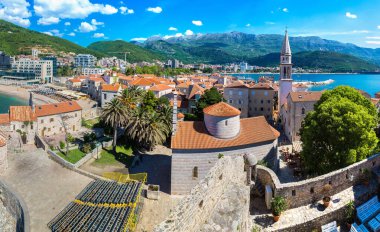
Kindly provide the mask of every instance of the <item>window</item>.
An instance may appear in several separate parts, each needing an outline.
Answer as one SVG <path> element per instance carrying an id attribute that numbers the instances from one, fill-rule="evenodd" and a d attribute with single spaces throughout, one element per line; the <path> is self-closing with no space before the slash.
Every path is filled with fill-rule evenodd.
<path id="1" fill-rule="evenodd" d="M 231 103 L 232 105 L 233 101 L 232 99 L 231 99 L 229 99 L 229 103 Z"/>
<path id="2" fill-rule="evenodd" d="M 242 95 L 242 91 L 240 91 L 237 93 L 241 96 Z"/>
<path id="3" fill-rule="evenodd" d="M 54 122 L 54 118 L 50 118 L 50 122 Z"/>
<path id="4" fill-rule="evenodd" d="M 44 123 L 44 120 L 42 118 L 41 123 Z"/>
<path id="5" fill-rule="evenodd" d="M 25 125 L 22 125 L 23 130 L 25 127 Z"/>
<path id="6" fill-rule="evenodd" d="M 228 126 L 228 120 L 225 121 L 225 126 Z"/>
<path id="7" fill-rule="evenodd" d="M 31 124 L 31 128 L 33 131 L 33 124 Z"/>
<path id="8" fill-rule="evenodd" d="M 251 92 L 251 95 L 255 95 L 255 91 L 253 89 Z"/>
<path id="9" fill-rule="evenodd" d="M 229 90 L 229 95 L 233 95 L 233 91 L 231 90 Z"/>
<path id="10" fill-rule="evenodd" d="M 272 103 L 271 102 L 271 100 L 267 100 L 268 104 Z"/>
<path id="11" fill-rule="evenodd" d="M 266 96 L 268 96 L 268 91 L 265 91 L 264 94 Z"/>
<path id="12" fill-rule="evenodd" d="M 193 168 L 193 178 L 198 178 L 198 167 L 197 166 Z"/>
<path id="13" fill-rule="evenodd" d="M 257 111 L 257 107 L 255 107 L 254 110 Z"/>
<path id="14" fill-rule="evenodd" d="M 264 111 L 264 108 L 262 107 L 259 109 L 262 111 Z"/>
<path id="15" fill-rule="evenodd" d="M 243 100 L 238 100 L 238 104 L 243 104 Z"/>
<path id="16" fill-rule="evenodd" d="M 292 190 L 292 196 L 296 196 L 296 190 Z"/>
<path id="17" fill-rule="evenodd" d="M 107 94 L 104 94 L 104 99 L 107 100 Z"/>
<path id="18" fill-rule="evenodd" d="M 305 113 L 305 108 L 301 108 L 303 109 L 301 111 L 303 112 L 301 112 L 303 116 Z"/>

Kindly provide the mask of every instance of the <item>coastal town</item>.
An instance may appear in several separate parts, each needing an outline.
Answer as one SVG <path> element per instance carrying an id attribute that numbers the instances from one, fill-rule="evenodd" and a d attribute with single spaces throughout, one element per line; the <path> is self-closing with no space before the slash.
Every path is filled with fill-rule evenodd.
<path id="1" fill-rule="evenodd" d="M 375 221 L 376 211 L 366 212 L 377 198 L 369 198 L 376 189 L 375 179 L 369 178 L 370 184 L 361 186 L 364 169 L 377 175 L 379 156 L 371 153 L 356 162 L 316 177 L 307 177 L 308 157 L 301 154 L 308 139 L 303 138 L 305 119 L 326 94 L 351 94 L 361 101 L 370 103 L 369 107 L 379 113 L 380 92 L 373 97 L 366 92 L 343 86 L 329 91 L 309 91 L 309 86 L 304 83 L 294 83 L 292 76 L 293 67 L 291 47 L 287 31 L 282 42 L 279 82 L 264 74 L 257 80 L 247 80 L 217 72 L 209 74 L 202 73 L 159 76 L 152 74 L 128 74 L 105 67 L 94 69 L 96 57 L 81 54 L 75 57 L 75 66 L 80 67 L 81 73 L 70 77 L 58 77 L 54 75 L 57 65 L 55 56 L 39 60 L 38 56 L 11 58 L 2 53 L 2 65 L 12 68 L 1 79 L 5 93 L 27 99 L 28 105 L 10 106 L 8 112 L 0 115 L 1 135 L 1 184 L 4 207 L 9 207 L 13 213 L 5 216 L 4 228 L 38 231 L 85 231 L 92 228 L 96 231 L 217 231 L 219 227 L 224 231 L 309 231 L 342 221 L 346 208 L 353 202 L 364 202 L 356 209 L 358 220 L 351 228 L 363 228 L 368 220 Z M 328 187 L 328 203 L 324 202 L 324 211 L 312 206 L 323 199 L 320 192 Z M 284 214 L 274 222 L 269 213 L 277 208 Z M 296 215 L 308 215 L 301 219 Z"/>

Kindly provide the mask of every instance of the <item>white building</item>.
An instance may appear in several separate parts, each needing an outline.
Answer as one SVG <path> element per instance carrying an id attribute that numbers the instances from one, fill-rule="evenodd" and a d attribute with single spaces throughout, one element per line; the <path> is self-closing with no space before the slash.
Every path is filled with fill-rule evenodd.
<path id="1" fill-rule="evenodd" d="M 97 58 L 95 56 L 88 54 L 77 54 L 79 55 L 75 56 L 74 61 L 75 67 L 83 67 L 81 68 L 88 67 L 94 67 L 96 66 Z"/>
<path id="2" fill-rule="evenodd" d="M 36 75 L 36 79 L 38 79 L 42 81 L 43 82 L 52 82 L 54 71 L 53 61 L 51 60 L 34 60 L 27 58 L 22 58 L 12 63 L 12 70 L 13 72 L 24 73 L 33 73 Z"/>
<path id="3" fill-rule="evenodd" d="M 82 75 L 86 75 L 84 76 L 90 75 L 94 75 L 92 74 L 99 75 L 103 75 L 105 73 L 106 69 L 102 68 L 95 68 L 85 67 L 87 68 L 82 68 L 82 72 L 81 70 Z"/>

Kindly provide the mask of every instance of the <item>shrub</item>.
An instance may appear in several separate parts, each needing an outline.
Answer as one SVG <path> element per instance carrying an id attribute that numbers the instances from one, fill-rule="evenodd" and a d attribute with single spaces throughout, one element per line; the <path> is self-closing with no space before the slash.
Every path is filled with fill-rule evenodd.
<path id="1" fill-rule="evenodd" d="M 92 148 L 91 150 L 91 144 L 89 143 L 85 143 L 82 148 L 82 151 L 87 154 L 91 152 Z"/>
<path id="2" fill-rule="evenodd" d="M 66 142 L 60 141 L 59 143 L 60 149 L 64 149 L 66 144 L 64 143 Z"/>
<path id="3" fill-rule="evenodd" d="M 224 157 L 225 156 L 221 153 L 218 154 L 218 159 L 220 159 Z"/>
<path id="4" fill-rule="evenodd" d="M 287 209 L 287 204 L 284 197 L 279 196 L 275 196 L 277 197 L 274 197 L 271 203 L 272 212 L 274 216 L 280 216 L 281 213 Z"/>
<path id="5" fill-rule="evenodd" d="M 70 134 L 67 134 L 67 141 L 70 143 L 74 143 L 75 142 L 75 138 Z"/>
<path id="6" fill-rule="evenodd" d="M 349 201 L 351 202 L 347 203 L 345 211 L 346 217 L 346 219 L 347 223 L 352 224 L 354 222 L 355 216 L 355 208 L 354 201 Z"/>
<path id="7" fill-rule="evenodd" d="M 88 143 L 92 142 L 96 140 L 96 135 L 93 131 L 92 133 L 85 133 L 84 138 L 83 136 L 84 142 L 84 143 Z"/>

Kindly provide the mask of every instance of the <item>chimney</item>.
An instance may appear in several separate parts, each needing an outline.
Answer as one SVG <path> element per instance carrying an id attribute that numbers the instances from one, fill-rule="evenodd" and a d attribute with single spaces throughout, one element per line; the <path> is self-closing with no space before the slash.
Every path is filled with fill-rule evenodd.
<path id="1" fill-rule="evenodd" d="M 175 135 L 175 134 L 177 130 L 177 124 L 178 120 L 177 115 L 178 108 L 177 107 L 177 92 L 175 89 L 173 92 L 173 110 L 172 127 L 172 136 Z"/>

